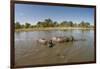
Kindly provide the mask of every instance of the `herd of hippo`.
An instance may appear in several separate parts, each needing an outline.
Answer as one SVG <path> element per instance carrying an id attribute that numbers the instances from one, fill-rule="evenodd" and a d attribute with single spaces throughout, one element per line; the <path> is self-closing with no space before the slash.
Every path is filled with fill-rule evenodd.
<path id="1" fill-rule="evenodd" d="M 48 44 L 49 47 L 53 47 L 54 45 L 54 43 L 58 43 L 69 42 L 77 41 L 78 40 L 76 39 L 72 36 L 68 37 L 62 36 L 64 37 L 53 37 L 49 40 L 47 40 L 44 38 L 42 38 L 36 41 L 42 44 Z M 77 39 L 79 40 L 86 40 L 84 39 Z"/>

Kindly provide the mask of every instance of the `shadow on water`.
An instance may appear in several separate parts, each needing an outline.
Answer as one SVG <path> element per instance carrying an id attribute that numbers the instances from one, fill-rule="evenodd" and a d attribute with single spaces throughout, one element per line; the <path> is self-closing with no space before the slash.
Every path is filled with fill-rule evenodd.
<path id="1" fill-rule="evenodd" d="M 92 31 L 89 29 L 82 29 L 81 32 L 84 33 Z"/>

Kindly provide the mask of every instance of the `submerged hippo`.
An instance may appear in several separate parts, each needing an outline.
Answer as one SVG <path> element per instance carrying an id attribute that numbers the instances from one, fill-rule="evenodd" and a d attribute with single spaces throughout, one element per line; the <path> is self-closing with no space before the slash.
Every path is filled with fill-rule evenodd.
<path id="1" fill-rule="evenodd" d="M 47 44 L 48 41 L 46 39 L 42 38 L 43 39 L 36 40 L 40 43 L 43 44 Z"/>
<path id="2" fill-rule="evenodd" d="M 70 37 L 52 37 L 52 41 L 57 42 L 64 42 L 73 41 L 74 39 L 74 37 L 72 36 Z"/>
<path id="3" fill-rule="evenodd" d="M 68 37 L 64 36 L 62 37 L 53 37 L 49 40 L 47 40 L 43 38 L 38 40 L 39 43 L 44 44 L 49 44 L 49 47 L 52 47 L 53 45 L 53 43 L 58 42 L 59 43 L 66 42 L 79 41 L 84 39 L 77 39 L 77 40 L 72 36 Z"/>
<path id="4" fill-rule="evenodd" d="M 50 49 L 51 48 L 55 45 L 54 44 L 52 40 L 40 39 L 36 41 L 40 42 L 39 43 L 47 45 Z"/>
<path id="5" fill-rule="evenodd" d="M 59 37 L 52 37 L 52 41 L 57 42 L 63 42 L 65 40 L 63 38 Z"/>
<path id="6" fill-rule="evenodd" d="M 69 36 L 71 37 L 66 37 L 66 41 L 68 42 L 69 41 L 74 41 L 75 40 L 73 36 Z"/>

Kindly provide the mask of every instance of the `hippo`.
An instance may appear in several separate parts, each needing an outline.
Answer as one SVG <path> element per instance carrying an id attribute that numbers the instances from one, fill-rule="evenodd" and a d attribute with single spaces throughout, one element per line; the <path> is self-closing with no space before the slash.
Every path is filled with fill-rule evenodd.
<path id="1" fill-rule="evenodd" d="M 62 37 L 52 37 L 52 41 L 55 42 L 65 42 L 74 41 L 75 40 L 73 36 L 68 37 L 64 36 Z"/>
<path id="2" fill-rule="evenodd" d="M 38 40 L 39 43 L 44 44 L 49 44 L 49 47 L 52 47 L 53 45 L 53 43 L 58 42 L 58 43 L 69 42 L 78 41 L 79 39 L 78 39 L 76 40 L 73 36 L 67 37 L 66 36 L 60 37 L 62 36 L 58 37 L 54 36 L 56 37 L 53 37 L 49 40 L 47 40 L 43 38 Z M 80 39 L 80 40 L 84 40 L 82 39 Z"/>
<path id="3" fill-rule="evenodd" d="M 47 44 L 48 41 L 46 39 L 42 38 L 43 39 L 36 40 L 40 43 L 43 44 Z"/>
<path id="4" fill-rule="evenodd" d="M 48 47 L 51 48 L 55 45 L 54 44 L 51 39 L 48 43 Z"/>
<path id="5" fill-rule="evenodd" d="M 65 37 L 52 37 L 52 41 L 57 42 L 65 42 L 66 41 Z"/>
<path id="6" fill-rule="evenodd" d="M 75 40 L 73 36 L 69 37 L 66 37 L 66 41 L 69 42 L 70 41 L 74 41 Z"/>

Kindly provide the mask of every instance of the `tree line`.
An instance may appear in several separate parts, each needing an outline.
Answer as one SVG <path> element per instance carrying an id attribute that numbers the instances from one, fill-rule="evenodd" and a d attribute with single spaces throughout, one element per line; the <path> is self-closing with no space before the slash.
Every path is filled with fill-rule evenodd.
<path id="1" fill-rule="evenodd" d="M 35 24 L 37 25 L 32 25 L 29 23 L 21 24 L 18 22 L 15 23 L 15 29 L 28 28 L 37 28 L 44 27 L 42 28 L 51 27 L 78 27 L 87 28 L 94 27 L 92 24 L 91 26 L 89 22 L 85 22 L 83 21 L 79 23 L 74 23 L 71 21 L 64 21 L 60 23 L 59 23 L 56 21 L 54 21 L 50 19 L 46 19 L 43 21 L 39 21 Z"/>

